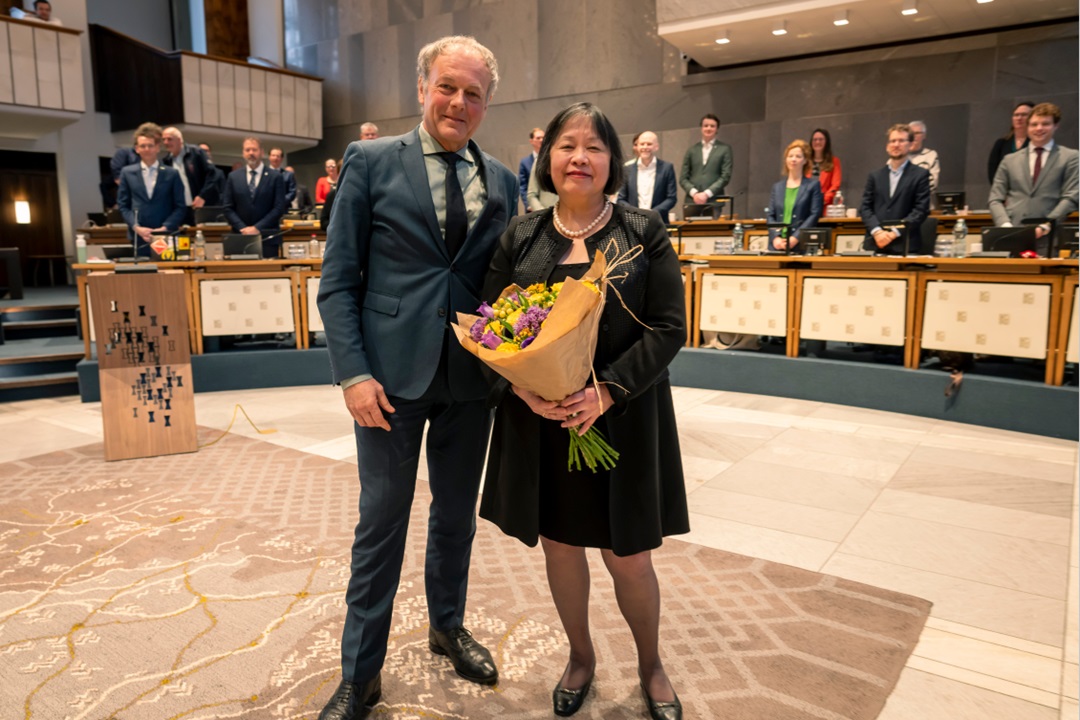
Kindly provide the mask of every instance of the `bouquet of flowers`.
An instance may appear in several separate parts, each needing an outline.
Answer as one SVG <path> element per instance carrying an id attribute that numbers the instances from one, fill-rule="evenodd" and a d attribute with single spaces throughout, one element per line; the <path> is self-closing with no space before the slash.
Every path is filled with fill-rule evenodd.
<path id="1" fill-rule="evenodd" d="M 537 284 L 523 289 L 514 284 L 505 288 L 494 303 L 481 305 L 478 315 L 458 314 L 458 322 L 452 326 L 462 346 L 507 380 L 550 401 L 561 401 L 584 386 L 591 374 L 599 320 L 607 287 L 606 262 L 604 255 L 598 251 L 591 267 L 580 281 L 571 279 L 548 286 Z M 599 431 L 594 427 L 579 437 L 577 428 L 569 428 L 570 440 L 568 467 L 581 469 L 582 462 L 594 473 L 599 465 L 610 470 L 619 456 Z"/>

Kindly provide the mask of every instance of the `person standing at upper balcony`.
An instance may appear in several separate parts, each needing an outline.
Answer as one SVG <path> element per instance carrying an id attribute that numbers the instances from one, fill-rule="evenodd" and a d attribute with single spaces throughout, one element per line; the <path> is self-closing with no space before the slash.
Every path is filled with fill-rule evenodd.
<path id="1" fill-rule="evenodd" d="M 51 3 L 46 0 L 35 0 L 34 5 L 34 15 L 28 14 L 25 17 L 26 19 L 35 20 L 58 26 L 64 25 L 58 18 L 52 15 L 52 8 Z"/>

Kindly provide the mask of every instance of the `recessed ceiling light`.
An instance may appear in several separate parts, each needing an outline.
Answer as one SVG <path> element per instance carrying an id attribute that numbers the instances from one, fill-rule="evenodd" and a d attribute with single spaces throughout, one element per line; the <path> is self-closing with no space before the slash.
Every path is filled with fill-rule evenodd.
<path id="1" fill-rule="evenodd" d="M 917 3 L 916 0 L 904 0 L 903 7 L 900 14 L 907 16 L 914 15 L 918 13 Z"/>
<path id="2" fill-rule="evenodd" d="M 782 36 L 787 34 L 786 21 L 780 19 L 774 26 L 772 33 L 775 36 Z"/>
<path id="3" fill-rule="evenodd" d="M 977 3 L 980 4 L 984 4 L 989 3 L 994 1 L 992 0 L 977 0 Z"/>
<path id="4" fill-rule="evenodd" d="M 845 26 L 849 24 L 849 14 L 847 10 L 841 10 L 836 13 L 833 23 L 836 27 Z"/>
<path id="5" fill-rule="evenodd" d="M 730 32 L 726 30 L 714 41 L 718 44 L 727 44 L 731 42 L 730 37 Z"/>

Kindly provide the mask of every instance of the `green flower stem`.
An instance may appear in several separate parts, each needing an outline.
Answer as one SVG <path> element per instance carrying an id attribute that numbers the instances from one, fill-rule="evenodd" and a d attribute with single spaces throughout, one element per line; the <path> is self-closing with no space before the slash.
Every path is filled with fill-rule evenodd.
<path id="1" fill-rule="evenodd" d="M 569 428 L 570 438 L 568 460 L 568 469 L 581 470 L 582 460 L 591 472 L 596 473 L 598 465 L 603 466 L 605 470 L 611 470 L 619 456 L 618 452 L 613 449 L 600 431 L 593 427 L 583 435 L 579 436 L 576 428 Z"/>

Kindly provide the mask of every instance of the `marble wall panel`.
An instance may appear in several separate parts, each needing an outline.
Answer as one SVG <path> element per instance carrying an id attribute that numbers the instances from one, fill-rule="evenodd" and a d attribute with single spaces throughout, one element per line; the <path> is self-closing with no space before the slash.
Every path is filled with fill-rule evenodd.
<path id="1" fill-rule="evenodd" d="M 285 55 L 287 69 L 319 76 L 318 59 L 318 44 L 312 44 L 310 45 L 291 47 L 287 47 Z"/>
<path id="2" fill-rule="evenodd" d="M 8 23 L 0 24 L 0 103 L 14 103 L 14 88 L 13 84 L 11 51 L 8 33 Z"/>
<path id="3" fill-rule="evenodd" d="M 354 0 L 305 0 L 284 0 L 283 4 L 286 46 L 291 47 L 307 45 L 337 37 L 338 31 L 339 4 L 369 4 L 365 2 L 356 2 Z"/>
<path id="4" fill-rule="evenodd" d="M 387 21 L 389 25 L 409 24 L 417 21 L 425 16 L 424 0 L 390 0 L 386 3 L 388 11 Z"/>
<path id="5" fill-rule="evenodd" d="M 236 103 L 235 74 L 234 69 L 238 66 L 222 62 L 217 66 L 218 76 L 219 120 L 220 127 L 237 128 L 236 117 Z"/>
<path id="6" fill-rule="evenodd" d="M 540 67 L 538 61 L 538 31 L 537 2 L 532 1 L 483 5 L 450 15 L 442 15 L 437 17 L 451 19 L 453 33 L 473 36 L 495 54 L 499 66 L 500 83 L 493 102 L 501 103 L 526 101 L 538 97 Z M 432 37 L 436 38 L 442 33 L 433 33 Z"/>
<path id="7" fill-rule="evenodd" d="M 994 97 L 1029 96 L 1037 102 L 1045 95 L 1075 91 L 1080 81 L 1076 59 L 1076 36 L 1069 38 L 1055 38 L 1015 45 L 1004 46 L 999 50 L 995 70 Z M 1071 51 L 1073 62 L 1061 62 Z"/>
<path id="8" fill-rule="evenodd" d="M 217 86 L 217 62 L 206 58 L 199 59 L 201 91 L 202 123 L 207 125 L 216 126 L 220 124 L 219 101 Z"/>
<path id="9" fill-rule="evenodd" d="M 350 84 L 356 80 L 349 63 L 352 50 L 351 42 L 344 39 L 335 39 L 317 44 L 317 66 L 314 74 L 325 79 L 323 90 L 325 121 L 328 125 L 347 124 L 350 120 Z"/>
<path id="10" fill-rule="evenodd" d="M 201 94 L 200 62 L 198 58 L 190 55 L 181 55 L 181 87 L 184 118 L 187 123 L 196 124 L 203 124 Z"/>
<path id="11" fill-rule="evenodd" d="M 300 136 L 307 137 L 312 136 L 312 129 L 310 121 L 310 105 L 309 88 L 312 83 L 306 80 L 297 78 L 295 84 L 295 97 L 294 101 L 295 113 L 295 134 Z"/>
<path id="12" fill-rule="evenodd" d="M 296 77 L 284 75 L 279 75 L 281 86 L 281 93 L 279 102 L 281 113 L 281 133 L 284 135 L 296 135 Z"/>
<path id="13" fill-rule="evenodd" d="M 86 111 L 86 98 L 82 68 L 82 52 L 79 37 L 64 33 L 58 33 L 60 66 L 63 70 L 61 77 L 63 93 L 63 106 L 65 110 L 82 112 Z"/>
<path id="14" fill-rule="evenodd" d="M 310 84 L 309 93 L 311 112 L 310 121 L 312 125 L 312 132 L 311 137 L 319 138 L 323 138 L 323 83 L 311 81 Z"/>
<path id="15" fill-rule="evenodd" d="M 250 68 L 237 66 L 234 71 L 235 101 L 235 117 L 236 127 L 246 129 L 252 129 L 251 96 L 251 76 L 252 72 Z"/>
<path id="16" fill-rule="evenodd" d="M 268 73 L 253 69 L 250 74 L 251 86 L 251 104 L 252 130 L 256 132 L 265 132 L 267 128 L 267 105 L 266 78 Z"/>
<path id="17" fill-rule="evenodd" d="M 389 25 L 389 2 L 381 1 L 362 2 L 350 1 L 339 2 L 338 13 L 338 31 L 341 36 L 347 36 L 364 32 Z M 430 15 L 434 13 L 424 13 Z"/>
<path id="18" fill-rule="evenodd" d="M 979 101 L 992 96 L 996 50 L 988 48 L 959 53 L 907 58 L 902 61 L 889 61 L 819 69 L 812 71 L 786 73 L 768 76 L 767 117 L 773 119 L 840 113 L 859 113 L 877 108 L 890 107 L 902 112 L 907 108 L 957 104 L 963 102 Z"/>
<path id="19" fill-rule="evenodd" d="M 36 76 L 33 30 L 31 27 L 13 24 L 8 24 L 14 99 L 16 104 L 36 106 L 39 102 L 38 87 Z"/>
<path id="20" fill-rule="evenodd" d="M 265 76 L 266 94 L 266 132 L 273 134 L 282 134 L 282 129 L 281 82 L 282 76 L 276 73 L 262 72 Z"/>
<path id="21" fill-rule="evenodd" d="M 783 123 L 774 121 L 750 124 L 750 140 L 748 150 L 748 162 L 749 182 L 746 196 L 745 211 L 734 210 L 744 217 L 764 217 L 764 208 L 768 205 L 772 185 L 781 178 L 781 150 L 795 137 L 789 137 L 784 131 Z"/>
<path id="22" fill-rule="evenodd" d="M 55 31 L 34 29 L 34 43 L 39 101 L 41 107 L 56 109 L 63 109 L 63 94 L 60 75 L 59 54 L 57 35 Z"/>
<path id="23" fill-rule="evenodd" d="M 400 43 L 401 25 L 348 38 L 351 55 L 351 70 L 355 73 L 350 93 L 343 95 L 339 112 L 346 112 L 352 107 L 352 113 L 345 122 L 355 122 L 355 117 L 374 118 L 397 117 L 408 113 L 402 112 L 403 100 L 410 98 L 415 111 L 415 77 L 412 62 L 406 62 L 406 58 L 415 58 L 415 51 L 410 47 L 403 47 Z M 327 113 L 327 123 L 331 125 L 335 110 L 335 105 L 330 93 L 331 88 L 323 88 L 328 97 L 325 105 Z M 406 74 L 411 79 L 407 83 L 402 80 Z"/>

